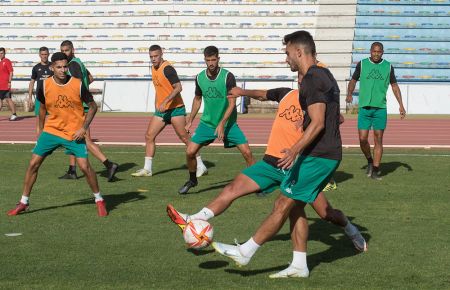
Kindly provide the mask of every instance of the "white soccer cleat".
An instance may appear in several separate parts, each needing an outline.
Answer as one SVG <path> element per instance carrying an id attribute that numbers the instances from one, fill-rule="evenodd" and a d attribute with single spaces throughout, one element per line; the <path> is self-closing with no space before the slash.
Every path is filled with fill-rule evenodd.
<path id="1" fill-rule="evenodd" d="M 277 273 L 270 275 L 269 274 L 269 278 L 287 278 L 296 277 L 305 278 L 309 277 L 309 272 L 308 268 L 297 268 L 291 265 L 289 267 Z"/>
<path id="2" fill-rule="evenodd" d="M 148 177 L 152 176 L 152 172 L 143 168 L 136 171 L 136 172 L 131 174 L 132 176 L 137 177 Z"/>
<path id="3" fill-rule="evenodd" d="M 17 119 L 17 115 L 14 115 L 14 114 L 10 116 L 9 121 L 15 121 Z"/>
<path id="4" fill-rule="evenodd" d="M 353 243 L 356 249 L 361 252 L 366 252 L 368 251 L 368 247 L 366 242 L 364 238 L 359 231 L 357 233 L 349 237 Z"/>
<path id="5" fill-rule="evenodd" d="M 235 261 L 237 266 L 241 267 L 246 265 L 250 262 L 251 258 L 252 257 L 246 257 L 241 254 L 239 247 L 239 245 L 231 245 L 222 243 L 214 242 L 211 245 L 216 251 L 217 252 L 222 255 L 230 258 Z"/>
<path id="6" fill-rule="evenodd" d="M 206 166 L 203 164 L 197 167 L 196 173 L 196 177 L 200 177 L 204 175 L 207 175 L 208 174 L 208 170 Z"/>

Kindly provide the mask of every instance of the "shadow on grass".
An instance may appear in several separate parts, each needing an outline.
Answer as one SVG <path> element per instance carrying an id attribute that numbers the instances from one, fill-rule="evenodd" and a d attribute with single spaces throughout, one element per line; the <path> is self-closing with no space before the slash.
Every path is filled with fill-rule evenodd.
<path id="1" fill-rule="evenodd" d="M 125 203 L 138 201 L 148 198 L 139 192 L 126 192 L 126 193 L 111 195 L 103 195 L 106 202 L 106 206 L 109 213 L 110 212 L 117 209 L 118 205 Z M 37 212 L 42 211 L 50 210 L 67 207 L 83 205 L 95 205 L 93 197 L 87 198 L 78 200 L 74 202 L 63 205 L 46 207 L 27 211 L 22 214 L 28 214 Z"/>
<path id="2" fill-rule="evenodd" d="M 344 172 L 345 171 L 336 171 L 333 176 L 335 180 L 337 183 L 341 183 L 348 180 L 353 178 L 354 176 L 353 174 Z"/>
<path id="3" fill-rule="evenodd" d="M 165 170 L 159 171 L 154 173 L 153 176 L 168 173 L 174 171 L 182 170 L 186 170 L 187 171 L 187 167 L 186 164 L 184 164 L 178 167 L 172 168 L 170 168 Z M 203 161 L 203 162 L 208 169 L 215 167 L 215 163 L 214 163 L 207 161 Z M 186 175 L 188 178 L 188 171 L 187 173 L 186 171 Z"/>
<path id="4" fill-rule="evenodd" d="M 407 169 L 407 171 L 413 171 L 413 169 L 409 164 L 401 162 L 396 161 L 392 161 L 394 162 L 381 163 L 380 168 L 381 172 L 381 176 L 385 176 L 394 172 L 398 169 L 398 168 L 403 167 Z M 363 166 L 362 165 L 361 169 L 367 169 L 367 164 Z"/>
<path id="5" fill-rule="evenodd" d="M 197 256 L 201 256 L 209 254 L 215 252 L 213 249 L 205 250 L 207 249 L 187 249 L 187 251 Z"/>
<path id="6" fill-rule="evenodd" d="M 207 191 L 218 189 L 222 189 L 228 184 L 233 181 L 231 180 L 233 179 L 228 179 L 230 180 L 226 180 L 213 183 L 209 187 L 201 189 L 197 191 L 193 191 L 192 194 L 196 194 L 201 193 Z M 191 194 L 190 192 L 189 194 Z"/>
<path id="7" fill-rule="evenodd" d="M 133 162 L 134 163 L 125 163 L 119 164 L 118 170 L 117 170 L 116 174 L 121 172 L 125 172 L 136 166 L 137 164 Z M 101 171 L 98 171 L 96 172 L 99 176 L 107 178 L 108 176 L 108 172 L 106 168 Z M 114 182 L 124 180 L 119 178 L 115 175 L 111 182 Z M 81 178 L 81 176 L 77 177 L 80 178 Z"/>
<path id="8" fill-rule="evenodd" d="M 354 247 L 352 243 L 340 227 L 324 221 L 319 218 L 309 219 L 309 220 L 314 222 L 309 225 L 309 236 L 308 241 L 312 240 L 321 242 L 329 246 L 327 250 L 307 256 L 308 262 L 308 267 L 310 271 L 322 263 L 330 263 L 337 260 L 361 254 Z M 252 270 L 226 269 L 225 271 L 231 273 L 243 276 L 250 276 L 272 272 L 280 271 L 286 268 L 289 265 L 280 266 L 262 269 Z M 272 241 L 289 241 L 291 238 L 289 233 L 284 234 L 279 234 L 272 238 Z M 366 240 L 366 242 L 369 242 L 371 236 L 367 232 L 368 229 L 352 222 L 359 229 Z M 355 218 L 348 217 L 351 222 Z"/>
<path id="9" fill-rule="evenodd" d="M 225 261 L 208 261 L 199 264 L 199 268 L 206 269 L 217 269 L 225 267 L 229 265 L 229 262 Z M 227 271 L 226 269 L 225 271 Z"/>

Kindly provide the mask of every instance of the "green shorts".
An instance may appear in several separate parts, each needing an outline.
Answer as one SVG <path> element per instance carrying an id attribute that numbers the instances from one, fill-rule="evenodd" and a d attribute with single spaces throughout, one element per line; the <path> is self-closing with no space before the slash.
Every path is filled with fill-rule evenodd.
<path id="1" fill-rule="evenodd" d="M 238 123 L 234 123 L 225 129 L 224 135 L 224 139 L 223 143 L 225 148 L 231 148 L 239 145 L 248 143 L 247 139 L 237 124 Z M 215 129 L 208 126 L 201 122 L 200 122 L 193 135 L 191 139 L 191 142 L 202 145 L 207 145 L 213 142 L 217 138 L 217 134 L 215 134 Z"/>
<path id="2" fill-rule="evenodd" d="M 171 124 L 171 121 L 172 117 L 182 116 L 186 116 L 186 113 L 185 106 L 180 106 L 182 107 L 179 107 L 167 110 L 165 112 L 155 111 L 154 116 L 161 117 L 166 124 Z"/>
<path id="3" fill-rule="evenodd" d="M 386 108 L 366 107 L 360 107 L 358 114 L 358 130 L 370 130 L 373 126 L 373 130 L 383 130 L 386 128 L 387 118 L 387 112 Z"/>
<path id="4" fill-rule="evenodd" d="M 287 175 L 288 171 L 281 169 L 275 167 L 262 160 L 243 170 L 242 173 L 254 181 L 259 186 L 260 190 L 264 193 L 270 193 L 280 187 L 281 183 Z"/>
<path id="5" fill-rule="evenodd" d="M 42 132 L 37 141 L 36 145 L 33 150 L 33 153 L 40 156 L 45 157 L 51 154 L 56 149 L 61 146 L 63 146 L 69 154 L 73 155 L 78 158 L 88 158 L 88 153 L 86 145 L 85 140 L 75 141 L 77 140 L 70 141 L 55 135 L 46 132 Z"/>
<path id="6" fill-rule="evenodd" d="M 280 188 L 284 195 L 290 198 L 308 203 L 314 202 L 317 196 L 323 189 L 333 175 L 338 166 L 339 166 L 340 160 L 335 160 L 310 156 L 300 156 L 295 162 L 293 166 L 282 183 Z"/>
<path id="7" fill-rule="evenodd" d="M 35 116 L 39 116 L 40 105 L 41 105 L 40 101 L 36 99 L 35 103 L 34 112 Z"/>

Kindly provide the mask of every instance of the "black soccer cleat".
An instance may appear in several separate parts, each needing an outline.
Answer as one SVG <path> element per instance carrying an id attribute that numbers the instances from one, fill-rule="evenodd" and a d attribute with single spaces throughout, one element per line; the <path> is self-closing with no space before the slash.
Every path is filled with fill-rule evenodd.
<path id="1" fill-rule="evenodd" d="M 375 180 L 382 180 L 381 173 L 381 171 L 379 170 L 375 171 L 374 169 L 371 175 L 371 178 Z"/>
<path id="2" fill-rule="evenodd" d="M 368 163 L 367 167 L 366 172 L 367 177 L 371 177 L 373 172 L 373 163 Z"/>
<path id="3" fill-rule="evenodd" d="M 62 176 L 58 177 L 58 179 L 65 179 L 74 180 L 78 179 L 77 174 L 76 172 L 67 172 Z"/>
<path id="4" fill-rule="evenodd" d="M 117 163 L 112 163 L 112 164 L 108 169 L 108 182 L 111 182 L 113 179 L 115 175 L 118 170 L 119 166 Z"/>
<path id="5" fill-rule="evenodd" d="M 197 186 L 198 182 L 194 182 L 190 180 L 189 180 L 179 189 L 178 193 L 184 195 L 182 194 L 187 194 L 189 190 L 193 187 Z"/>

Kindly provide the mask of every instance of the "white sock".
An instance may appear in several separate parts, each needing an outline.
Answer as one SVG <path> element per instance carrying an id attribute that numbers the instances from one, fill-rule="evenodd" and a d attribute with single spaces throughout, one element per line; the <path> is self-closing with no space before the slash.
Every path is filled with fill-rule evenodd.
<path id="1" fill-rule="evenodd" d="M 102 197 L 100 192 L 96 193 L 93 193 L 93 194 L 95 198 L 95 202 L 99 201 L 103 201 L 103 197 Z"/>
<path id="2" fill-rule="evenodd" d="M 307 258 L 306 260 L 307 255 L 306 252 L 293 251 L 293 259 L 291 265 L 292 266 L 296 268 L 301 269 L 307 268 Z"/>
<path id="3" fill-rule="evenodd" d="M 26 206 L 29 202 L 29 197 L 27 196 L 22 195 L 20 202 L 23 204 L 26 204 Z"/>
<path id="4" fill-rule="evenodd" d="M 347 220 L 347 223 L 345 227 L 344 226 L 344 230 L 347 236 L 352 236 L 359 232 L 357 228 L 352 224 L 351 223 L 351 222 Z"/>
<path id="5" fill-rule="evenodd" d="M 152 159 L 154 158 L 150 157 L 145 157 L 144 169 L 145 169 L 151 172 L 152 170 Z"/>
<path id="6" fill-rule="evenodd" d="M 259 248 L 261 246 L 257 244 L 253 239 L 254 238 L 250 238 L 250 239 L 239 247 L 241 254 L 246 257 L 252 257 L 256 252 Z"/>
<path id="7" fill-rule="evenodd" d="M 206 167 L 203 162 L 200 155 L 198 155 L 197 157 L 196 155 L 197 164 L 197 168 L 203 166 L 205 166 Z"/>
<path id="8" fill-rule="evenodd" d="M 197 213 L 193 215 L 190 215 L 190 220 L 196 220 L 194 219 L 204 220 L 206 221 L 214 217 L 214 213 L 209 209 L 205 207 Z"/>

